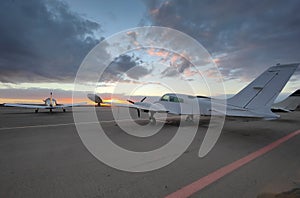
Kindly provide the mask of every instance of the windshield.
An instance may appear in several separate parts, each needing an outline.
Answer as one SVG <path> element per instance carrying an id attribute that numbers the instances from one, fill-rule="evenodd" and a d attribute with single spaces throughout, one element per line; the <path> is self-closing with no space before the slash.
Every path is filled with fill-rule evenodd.
<path id="1" fill-rule="evenodd" d="M 160 100 L 163 101 L 168 101 L 173 102 L 182 103 L 185 101 L 183 99 L 176 96 L 169 95 L 165 95 L 163 96 L 162 96 Z"/>

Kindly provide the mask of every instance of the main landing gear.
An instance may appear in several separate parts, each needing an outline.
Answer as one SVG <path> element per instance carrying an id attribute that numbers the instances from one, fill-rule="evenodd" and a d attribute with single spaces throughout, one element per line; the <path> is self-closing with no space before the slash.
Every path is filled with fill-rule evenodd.
<path id="1" fill-rule="evenodd" d="M 193 116 L 194 115 L 187 115 L 186 120 L 186 122 L 192 123 L 194 119 Z"/>
<path id="2" fill-rule="evenodd" d="M 150 115 L 149 120 L 151 125 L 156 125 L 156 119 L 154 117 L 154 112 L 150 112 Z"/>
<path id="3" fill-rule="evenodd" d="M 35 113 L 38 113 L 38 110 L 40 109 L 35 109 Z"/>

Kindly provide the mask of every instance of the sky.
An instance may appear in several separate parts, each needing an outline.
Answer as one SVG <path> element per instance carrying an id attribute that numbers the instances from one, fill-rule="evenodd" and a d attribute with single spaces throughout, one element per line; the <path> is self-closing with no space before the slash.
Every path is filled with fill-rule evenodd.
<path id="1" fill-rule="evenodd" d="M 173 28 L 183 32 L 202 44 L 211 55 L 221 72 L 227 94 L 234 94 L 269 67 L 278 63 L 291 63 L 300 62 L 300 17 L 299 13 L 300 1 L 296 0 L 281 1 L 277 0 L 248 1 L 194 0 L 128 0 L 124 1 L 110 0 L 27 0 L 6 0 L 0 2 L 0 103 L 8 102 L 39 101 L 44 98 L 48 97 L 50 91 L 54 91 L 54 96 L 61 101 L 70 101 L 74 87 L 73 83 L 78 69 L 84 58 L 98 43 L 120 32 L 131 28 L 147 26 L 159 26 Z M 193 71 L 191 66 L 181 58 L 171 59 L 178 55 L 167 53 L 169 57 L 165 56 L 166 52 L 149 49 L 144 51 L 130 52 L 114 59 L 102 80 L 101 85 L 97 92 L 105 94 L 112 91 L 116 88 L 116 82 L 122 80 L 122 87 L 142 87 L 147 79 L 151 78 L 152 85 L 136 91 L 135 95 L 157 95 L 169 90 L 158 88 L 159 81 L 168 80 L 169 84 L 181 80 L 194 80 L 183 78 L 191 75 Z M 299 88 L 300 82 L 300 73 L 299 68 L 284 89 L 284 93 L 288 94 Z M 198 89 L 197 95 L 209 95 L 205 88 Z M 120 74 L 127 71 L 126 79 Z M 123 90 L 120 95 L 131 94 Z M 184 85 L 179 90 L 184 91 Z M 156 92 L 152 90 L 161 90 Z"/>

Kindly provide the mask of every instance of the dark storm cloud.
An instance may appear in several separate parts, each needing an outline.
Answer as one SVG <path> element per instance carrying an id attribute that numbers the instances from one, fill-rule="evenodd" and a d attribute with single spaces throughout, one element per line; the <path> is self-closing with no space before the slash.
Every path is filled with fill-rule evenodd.
<path id="1" fill-rule="evenodd" d="M 202 44 L 212 53 L 222 70 L 222 73 L 228 78 L 252 78 L 261 72 L 266 68 L 279 62 L 283 63 L 300 62 L 300 16 L 299 12 L 300 6 L 300 1 L 296 0 L 282 1 L 265 0 L 263 1 L 237 1 L 233 0 L 225 1 L 218 0 L 214 1 L 208 0 L 189 0 L 183 1 L 179 0 L 167 1 L 146 0 L 145 2 L 148 7 L 149 12 L 148 16 L 151 24 L 170 27 L 184 32 L 198 40 Z"/>
<path id="2" fill-rule="evenodd" d="M 137 57 L 133 56 L 135 55 L 130 56 L 125 54 L 123 55 L 118 56 L 120 57 L 115 58 L 107 68 L 101 78 L 100 81 L 111 82 L 118 81 L 122 81 L 139 80 L 139 78 L 143 77 L 149 74 L 153 71 L 153 68 L 149 69 L 142 65 L 144 62 Z"/>
<path id="3" fill-rule="evenodd" d="M 94 32 L 100 30 L 99 24 L 85 19 L 70 10 L 66 4 L 56 0 L 25 0 L 17 0 L 9 1 L 7 0 L 0 3 L 0 71 L 0 82 L 32 82 L 57 80 L 69 82 L 73 80 L 77 70 L 83 58 L 98 42 L 94 35 Z"/>

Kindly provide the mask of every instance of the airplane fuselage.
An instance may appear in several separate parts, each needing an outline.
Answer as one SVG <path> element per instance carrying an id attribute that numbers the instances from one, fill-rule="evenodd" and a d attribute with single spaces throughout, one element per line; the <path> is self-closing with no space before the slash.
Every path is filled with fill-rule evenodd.
<path id="1" fill-rule="evenodd" d="M 269 111 L 265 111 L 263 108 L 261 112 L 256 110 L 245 108 L 238 107 L 232 104 L 228 104 L 226 100 L 215 99 L 207 97 L 199 96 L 194 96 L 183 94 L 168 93 L 162 96 L 159 101 L 157 101 L 153 104 L 158 104 L 163 106 L 170 114 L 191 115 L 199 115 L 208 116 L 215 115 L 224 116 L 247 117 L 260 117 L 266 119 L 275 119 L 279 116 Z"/>
<path id="2" fill-rule="evenodd" d="M 48 98 L 44 100 L 46 106 L 49 106 L 49 108 L 55 108 L 57 104 L 57 101 L 53 98 Z"/>

